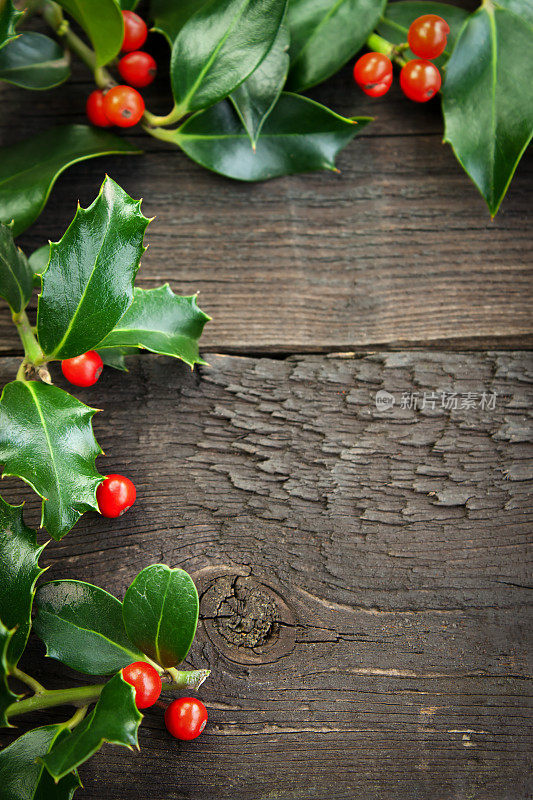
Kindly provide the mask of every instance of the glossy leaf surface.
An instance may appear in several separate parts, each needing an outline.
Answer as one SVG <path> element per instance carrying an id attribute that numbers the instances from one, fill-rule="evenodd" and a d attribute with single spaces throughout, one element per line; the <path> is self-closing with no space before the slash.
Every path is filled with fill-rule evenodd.
<path id="1" fill-rule="evenodd" d="M 14 219 L 13 235 L 17 236 L 35 220 L 45 205 L 52 187 L 60 174 L 67 168 L 73 164 L 86 159 L 115 153 L 134 154 L 140 152 L 129 143 L 112 133 L 82 125 L 67 125 L 53 128 L 24 141 L 0 148 L 0 221 L 7 223 Z"/>
<path id="2" fill-rule="evenodd" d="M 154 22 L 154 28 L 165 36 L 171 45 L 179 32 L 184 25 L 196 11 L 205 6 L 208 0 L 180 0 L 180 3 L 175 0 L 152 0 L 150 9 Z"/>
<path id="3" fill-rule="evenodd" d="M 484 5 L 470 17 L 462 29 L 448 63 L 442 92 L 445 133 L 444 139 L 451 144 L 459 161 L 476 185 L 485 199 L 492 216 L 496 214 L 518 163 L 533 134 L 533 26 L 519 16 L 503 7 L 504 3 Z"/>
<path id="4" fill-rule="evenodd" d="M 47 36 L 34 32 L 27 32 L 15 39 L 0 51 L 0 81 L 5 81 L 23 88 L 37 90 L 49 89 L 64 82 L 70 76 L 69 60 L 64 50 L 53 40 Z"/>
<path id="5" fill-rule="evenodd" d="M 14 39 L 17 35 L 15 28 L 17 20 L 22 16 L 22 12 L 16 10 L 13 4 L 12 0 L 0 0 L 0 50 L 8 43 Z"/>
<path id="6" fill-rule="evenodd" d="M 131 643 L 127 636 L 122 618 L 122 603 L 102 589 L 84 582 L 68 580 L 59 580 L 40 585 L 35 598 L 36 615 L 33 629 L 46 645 L 47 655 L 61 661 L 68 666 L 86 674 L 103 675 L 115 672 L 135 661 L 143 660 L 143 655 Z"/>
<path id="7" fill-rule="evenodd" d="M 463 24 L 468 16 L 468 11 L 448 3 L 434 2 L 423 0 L 402 0 L 397 3 L 389 3 L 386 8 L 383 17 L 380 21 L 377 30 L 379 34 L 394 44 L 399 44 L 407 41 L 408 30 L 412 22 L 419 17 L 426 14 L 435 14 L 445 19 L 450 28 L 445 51 L 439 58 L 432 60 L 440 69 L 447 61 Z M 417 58 L 409 49 L 404 52 L 403 57 L 409 60 Z"/>
<path id="8" fill-rule="evenodd" d="M 103 361 L 104 365 L 120 371 L 127 372 L 128 368 L 125 361 L 125 357 L 129 355 L 133 355 L 139 352 L 137 348 L 123 348 L 116 347 L 112 348 L 109 348 L 98 350 L 98 352 Z"/>
<path id="9" fill-rule="evenodd" d="M 18 696 L 12 692 L 8 684 L 7 678 L 9 673 L 8 652 L 12 638 L 15 632 L 14 629 L 8 629 L 0 619 L 0 727 L 10 726 L 6 714 L 7 708 L 13 703 L 17 701 Z"/>
<path id="10" fill-rule="evenodd" d="M 34 251 L 30 256 L 28 260 L 31 269 L 34 276 L 38 275 L 42 275 L 46 268 L 50 257 L 50 248 L 49 244 L 46 244 Z M 38 281 L 38 286 L 41 287 L 41 280 Z M 35 287 L 35 280 L 34 285 Z"/>
<path id="11" fill-rule="evenodd" d="M 190 648 L 195 634 L 199 610 L 198 596 L 195 585 L 189 575 L 181 569 L 172 569 L 162 564 L 155 564 L 142 570 L 127 590 L 123 604 L 123 615 L 125 627 L 130 639 L 144 653 L 163 667 L 174 667 L 184 659 Z"/>
<path id="12" fill-rule="evenodd" d="M 264 124 L 255 152 L 251 148 L 247 133 L 238 117 L 228 101 L 191 117 L 175 132 L 174 141 L 194 160 L 209 169 L 232 178 L 247 181 L 265 180 L 283 175 L 323 169 L 335 170 L 335 159 L 340 150 L 369 122 L 371 118 L 346 119 L 308 98 L 283 92 L 278 102 Z"/>
<path id="13" fill-rule="evenodd" d="M 191 366 L 197 363 L 205 363 L 199 356 L 198 344 L 203 328 L 209 317 L 198 308 L 195 296 L 183 297 L 175 295 L 167 284 L 158 288 L 149 290 L 136 288 L 133 303 L 108 336 L 98 345 L 98 349 L 132 347 L 179 358 Z"/>
<path id="14" fill-rule="evenodd" d="M 0 294 L 9 304 L 13 312 L 17 313 L 25 308 L 31 296 L 33 288 L 33 275 L 32 270 L 24 254 L 14 243 L 12 229 L 8 226 L 0 223 Z"/>
<path id="15" fill-rule="evenodd" d="M 37 323 L 39 343 L 48 359 L 64 359 L 73 357 L 92 349 L 111 331 L 133 300 L 133 283 L 144 250 L 143 241 L 145 229 L 149 221 L 140 212 L 140 201 L 134 201 L 111 179 L 107 176 L 96 199 L 88 209 L 78 208 L 75 218 L 60 241 L 50 245 L 50 260 L 42 279 L 42 293 L 39 297 Z"/>
<path id="16" fill-rule="evenodd" d="M 173 45 L 171 60 L 171 78 L 174 97 L 183 114 L 211 106 L 225 97 L 244 81 L 269 52 L 280 27 L 286 9 L 286 0 L 211 0 L 188 20 L 179 33 Z"/>
<path id="17" fill-rule="evenodd" d="M 31 613 L 35 589 L 35 582 L 44 571 L 37 563 L 44 546 L 37 546 L 36 533 L 25 525 L 23 519 L 22 506 L 12 506 L 0 498 L 0 618 L 7 627 L 15 630 L 8 647 L 6 656 L 9 667 L 16 665 L 25 648 L 31 625 Z"/>
<path id="18" fill-rule="evenodd" d="M 280 95 L 286 80 L 289 66 L 289 35 L 287 26 L 282 24 L 272 47 L 268 54 L 254 71 L 230 96 L 232 102 L 249 136 L 251 143 L 255 146 L 265 120 L 274 107 Z"/>
<path id="19" fill-rule="evenodd" d="M 37 760 L 45 756 L 56 742 L 60 742 L 66 734 L 59 725 L 49 725 L 31 730 L 21 736 L 0 752 L 0 785 L 2 789 L 2 800 L 71 800 L 76 789 L 81 785 L 77 772 L 68 774 L 56 784 L 41 762 Z"/>
<path id="20" fill-rule="evenodd" d="M 120 672 L 106 684 L 94 709 L 73 731 L 54 744 L 49 753 L 42 760 L 50 774 L 57 780 L 62 778 L 89 758 L 106 742 L 131 748 L 138 747 L 137 732 L 142 716 L 136 708 L 134 699 L 135 689 L 123 680 Z"/>
<path id="21" fill-rule="evenodd" d="M 91 509 L 97 510 L 96 489 L 103 477 L 95 470 L 95 457 L 102 452 L 93 434 L 91 420 L 95 411 L 57 387 L 36 381 L 15 381 L 6 385 L 0 399 L 0 463 L 4 464 L 4 475 L 19 476 L 43 498 L 41 523 L 55 539 L 61 539 L 73 526 L 84 512 Z"/>
<path id="22" fill-rule="evenodd" d="M 103 66 L 111 61 L 119 52 L 122 45 L 124 33 L 123 19 L 119 5 L 115 0 L 69 0 L 58 0 L 59 4 L 72 16 L 88 36 L 96 55 L 97 66 Z"/>
<path id="23" fill-rule="evenodd" d="M 311 0 L 290 0 L 288 18 L 291 42 L 290 48 L 291 66 L 288 85 L 291 90 L 300 91 L 323 81 L 339 70 L 364 44 L 367 38 L 376 26 L 385 6 L 386 0 Z"/>

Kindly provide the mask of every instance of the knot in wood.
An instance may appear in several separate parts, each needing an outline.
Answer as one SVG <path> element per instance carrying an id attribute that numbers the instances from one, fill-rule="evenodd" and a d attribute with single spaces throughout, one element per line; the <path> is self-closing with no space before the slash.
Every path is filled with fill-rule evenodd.
<path id="1" fill-rule="evenodd" d="M 220 600 L 215 621 L 216 628 L 220 634 L 230 645 L 239 647 L 254 648 L 267 645 L 273 638 L 278 638 L 280 617 L 275 603 L 272 598 L 262 586 L 249 578 L 237 577 L 232 583 L 225 595 Z"/>

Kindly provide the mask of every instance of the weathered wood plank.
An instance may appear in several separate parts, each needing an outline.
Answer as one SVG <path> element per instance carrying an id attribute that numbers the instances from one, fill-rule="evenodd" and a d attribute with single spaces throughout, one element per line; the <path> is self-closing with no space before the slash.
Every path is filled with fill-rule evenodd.
<path id="1" fill-rule="evenodd" d="M 45 550 L 51 577 L 83 577 L 121 595 L 136 571 L 160 559 L 191 571 L 200 590 L 202 622 L 189 661 L 214 671 L 202 694 L 209 707 L 211 724 L 193 745 L 180 745 L 166 737 L 159 709 L 147 712 L 140 757 L 108 748 L 82 770 L 86 800 L 151 797 L 178 800 L 266 800 L 272 798 L 403 800 L 521 800 L 528 797 L 528 754 L 531 744 L 527 604 L 530 596 L 532 359 L 527 353 L 403 353 L 355 357 L 296 357 L 280 360 L 208 356 L 212 368 L 193 374 L 161 358 L 141 357 L 127 377 L 107 370 L 99 384 L 79 397 L 104 409 L 94 424 L 107 457 L 98 461 L 101 470 L 127 473 L 138 486 L 138 502 L 116 522 L 87 515 L 69 536 Z M 460 401 L 475 395 L 476 408 L 431 408 L 433 392 L 457 392 Z M 41 677 L 52 686 L 70 672 L 46 661 Z M 402 395 L 426 395 L 425 409 L 401 409 Z M 6 479 L 3 494 L 11 500 L 30 496 L 21 485 Z M 383 389 L 395 397 L 393 410 L 377 410 L 374 396 Z M 14 371 L 15 359 L 0 360 L 1 380 Z M 494 403 L 494 408 L 479 408 L 483 391 Z M 36 518 L 37 504 L 30 499 L 28 519 Z M 34 644 L 30 656 L 33 665 L 40 646 Z"/>

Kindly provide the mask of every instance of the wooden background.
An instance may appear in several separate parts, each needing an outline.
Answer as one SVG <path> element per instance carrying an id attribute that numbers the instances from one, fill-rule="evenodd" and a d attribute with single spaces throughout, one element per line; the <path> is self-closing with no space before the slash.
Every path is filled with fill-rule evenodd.
<path id="1" fill-rule="evenodd" d="M 310 174 L 257 185 L 236 184 L 200 169 L 179 152 L 135 132 L 129 136 L 146 150 L 143 157 L 97 159 L 75 167 L 60 178 L 44 213 L 19 241 L 28 251 L 63 234 L 77 203 L 90 204 L 106 171 L 154 216 L 138 283 L 149 288 L 167 280 L 180 293 L 200 292 L 200 305 L 213 317 L 202 343 L 210 367 L 192 372 L 165 358 L 142 356 L 125 376 L 107 369 L 97 386 L 76 394 L 103 409 L 94 426 L 107 456 L 97 462 L 101 471 L 127 473 L 138 487 L 138 503 L 116 522 L 88 514 L 63 541 L 47 547 L 48 576 L 87 579 L 120 596 L 139 569 L 158 560 L 190 570 L 201 594 L 201 621 L 188 663 L 213 670 L 199 694 L 209 708 L 209 726 L 197 741 L 184 745 L 166 735 L 160 708 L 147 711 L 141 733 L 141 755 L 107 746 L 80 770 L 86 800 L 353 800 L 524 800 L 532 797 L 529 628 L 532 448 L 531 199 L 533 160 L 527 154 L 494 223 L 443 139 L 438 103 L 420 107 L 405 101 L 396 87 L 380 102 L 358 93 L 347 69 L 310 94 L 342 113 L 375 114 L 376 120 L 339 157 L 340 175 Z M 80 67 L 69 84 L 50 92 L 26 94 L 12 88 L 1 89 L 0 139 L 7 144 L 57 122 L 81 121 L 90 83 Z M 42 660 L 42 646 L 33 639 L 24 663 L 52 688 L 79 677 L 55 662 Z M 403 394 L 475 393 L 476 408 L 402 407 Z M 1 384 L 14 377 L 20 350 L 5 307 L 0 314 Z M 3 494 L 10 501 L 28 499 L 28 522 L 37 521 L 37 503 L 20 483 L 5 480 Z M 147 93 L 151 110 L 164 112 L 167 88 L 162 78 Z M 393 394 L 396 403 L 389 411 L 376 409 L 375 396 L 380 389 Z M 495 408 L 479 408 L 482 393 L 495 396 Z M 39 723 L 64 716 L 52 711 L 39 715 Z"/>

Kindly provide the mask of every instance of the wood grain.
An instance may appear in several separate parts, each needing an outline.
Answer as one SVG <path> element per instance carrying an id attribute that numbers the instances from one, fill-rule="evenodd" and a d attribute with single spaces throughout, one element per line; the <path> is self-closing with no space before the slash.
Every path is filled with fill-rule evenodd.
<path id="1" fill-rule="evenodd" d="M 129 474 L 138 487 L 138 503 L 115 522 L 87 514 L 67 538 L 44 551 L 50 579 L 62 576 L 92 580 L 120 596 L 139 568 L 161 560 L 191 571 L 201 594 L 201 622 L 189 663 L 214 670 L 200 694 L 209 707 L 210 724 L 202 738 L 184 746 L 166 736 L 159 708 L 147 712 L 141 739 L 141 757 L 109 747 L 81 769 L 87 800 L 151 799 L 191 800 L 350 799 L 387 800 L 524 800 L 530 796 L 529 757 L 531 746 L 529 630 L 532 449 L 532 359 L 526 352 L 454 353 L 401 352 L 356 356 L 303 356 L 279 360 L 208 355 L 211 367 L 195 374 L 162 358 L 140 357 L 126 376 L 106 370 L 98 386 L 78 396 L 104 409 L 94 424 L 107 457 L 99 459 L 100 470 Z M 44 662 L 41 678 L 51 687 L 76 676 L 53 662 Z M 465 396 L 495 393 L 495 409 L 460 408 Z M 460 400 L 457 410 L 430 406 L 432 392 L 455 392 Z M 30 496 L 21 483 L 6 479 L 3 494 L 12 501 Z M 426 408 L 401 409 L 402 396 L 426 392 Z M 382 389 L 396 398 L 392 410 L 378 412 L 374 398 Z M 2 383 L 15 370 L 15 359 L 0 360 Z M 34 642 L 28 656 L 34 670 L 42 648 Z M 38 505 L 30 498 L 27 518 L 35 520 Z M 42 722 L 58 718 L 51 712 L 38 717 Z"/>

